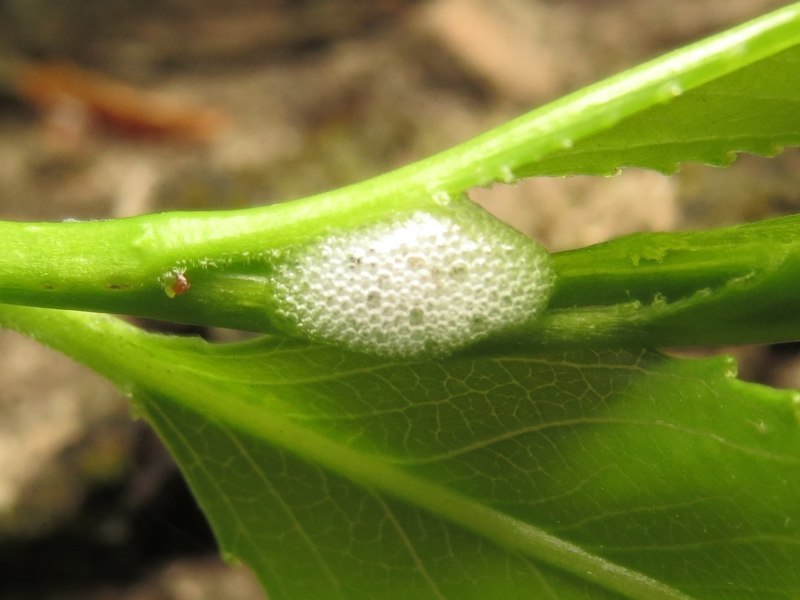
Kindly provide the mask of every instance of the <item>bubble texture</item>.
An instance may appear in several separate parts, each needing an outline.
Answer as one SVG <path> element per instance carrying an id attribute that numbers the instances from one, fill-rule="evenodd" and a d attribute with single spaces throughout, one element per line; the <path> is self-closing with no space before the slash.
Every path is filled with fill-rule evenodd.
<path id="1" fill-rule="evenodd" d="M 362 230 L 333 235 L 307 247 L 276 269 L 273 285 L 276 313 L 290 330 L 313 340 L 344 345 L 350 349 L 390 357 L 409 357 L 447 354 L 496 332 L 532 318 L 547 302 L 553 280 L 547 253 L 541 246 L 481 211 L 467 210 L 455 217 L 418 212 L 402 220 L 370 226 Z"/>

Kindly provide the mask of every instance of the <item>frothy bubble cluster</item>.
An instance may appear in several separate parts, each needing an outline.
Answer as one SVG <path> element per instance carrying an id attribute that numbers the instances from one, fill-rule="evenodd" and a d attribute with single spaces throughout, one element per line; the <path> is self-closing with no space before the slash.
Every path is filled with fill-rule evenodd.
<path id="1" fill-rule="evenodd" d="M 470 210 L 455 217 L 418 212 L 398 221 L 373 225 L 362 230 L 333 235 L 307 247 L 276 270 L 273 286 L 276 312 L 288 328 L 311 339 L 344 345 L 350 349 L 390 357 L 412 357 L 422 355 L 442 355 L 531 318 L 546 305 L 553 279 L 545 249 L 484 213 Z"/>

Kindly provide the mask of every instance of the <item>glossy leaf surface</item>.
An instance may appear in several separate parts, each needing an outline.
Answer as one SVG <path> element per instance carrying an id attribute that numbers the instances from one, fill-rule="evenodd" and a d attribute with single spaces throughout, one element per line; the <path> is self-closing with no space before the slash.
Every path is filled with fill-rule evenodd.
<path id="1" fill-rule="evenodd" d="M 655 353 L 622 351 L 531 354 L 510 348 L 483 356 L 462 355 L 436 362 L 390 362 L 270 337 L 231 346 L 146 334 L 107 316 L 8 307 L 4 317 L 22 330 L 68 352 L 132 392 L 139 411 L 147 416 L 173 451 L 211 521 L 225 552 L 254 566 L 271 598 L 483 598 L 487 597 L 790 598 L 800 593 L 800 444 L 797 395 L 737 382 L 726 359 L 676 360 Z"/>

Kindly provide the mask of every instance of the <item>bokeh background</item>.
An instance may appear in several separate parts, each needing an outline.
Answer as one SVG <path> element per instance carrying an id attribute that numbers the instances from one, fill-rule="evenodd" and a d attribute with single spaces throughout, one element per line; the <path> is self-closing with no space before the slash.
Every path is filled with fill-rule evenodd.
<path id="1" fill-rule="evenodd" d="M 98 219 L 177 209 L 233 208 L 282 201 L 354 182 L 441 150 L 570 91 L 680 45 L 786 4 L 779 0 L 361 0 L 0 0 L 0 218 L 16 220 Z M 170 458 L 144 423 L 131 418 L 127 404 L 112 386 L 72 362 L 15 334 L 0 331 L 0 598 L 63 600 L 262 600 L 266 597 L 246 568 L 227 566 L 218 558 L 212 537 Z M 540 179 L 473 192 L 473 199 L 555 251 L 581 246 L 631 232 L 698 228 L 753 220 L 800 210 L 800 152 L 788 151 L 773 160 L 744 156 L 726 170 L 690 164 L 671 177 L 632 169 L 612 178 Z M 727 349 L 740 359 L 742 377 L 784 387 L 800 386 L 800 366 L 794 344 L 774 347 Z M 235 333 L 177 328 L 177 332 L 230 340 Z"/>

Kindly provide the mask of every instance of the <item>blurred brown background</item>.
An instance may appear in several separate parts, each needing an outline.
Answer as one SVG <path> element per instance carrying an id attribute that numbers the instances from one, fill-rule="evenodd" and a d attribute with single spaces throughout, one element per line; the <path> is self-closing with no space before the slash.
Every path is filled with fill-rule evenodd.
<path id="1" fill-rule="evenodd" d="M 663 52 L 785 4 L 778 0 L 304 0 L 232 0 L 216 3 L 193 0 L 0 0 L 0 218 L 22 220 L 117 217 L 164 210 L 240 207 L 299 197 L 363 179 L 445 148 L 567 92 Z M 63 358 L 7 331 L 0 336 L 0 598 L 147 600 L 264 599 L 248 570 L 227 568 L 217 559 L 212 539 L 172 463 L 146 426 L 129 418 L 126 402 L 111 386 Z M 541 179 L 474 192 L 472 198 L 555 250 L 589 244 L 634 231 L 705 227 L 799 211 L 800 153 L 790 150 L 774 160 L 744 156 L 725 171 L 690 164 L 672 178 L 632 169 L 615 178 Z M 793 346 L 738 350 L 744 376 L 784 386 L 797 385 L 797 360 Z"/>

